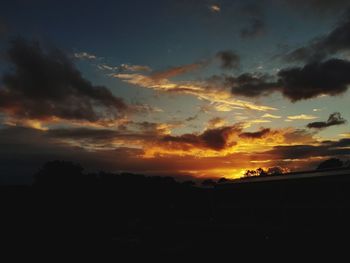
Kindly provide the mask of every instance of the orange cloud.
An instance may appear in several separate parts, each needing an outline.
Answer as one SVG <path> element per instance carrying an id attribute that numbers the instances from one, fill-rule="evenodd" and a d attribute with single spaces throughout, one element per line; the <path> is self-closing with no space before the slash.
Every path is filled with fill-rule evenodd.
<path id="1" fill-rule="evenodd" d="M 164 78 L 153 78 L 155 77 L 139 74 L 112 74 L 111 76 L 122 80 L 125 82 L 144 88 L 152 89 L 157 91 L 168 92 L 192 95 L 202 100 L 205 100 L 213 104 L 218 111 L 230 111 L 234 109 L 247 109 L 261 111 L 277 110 L 275 108 L 262 105 L 257 105 L 251 102 L 233 98 L 229 90 L 214 86 L 208 86 L 208 82 L 194 81 L 188 81 L 174 82 Z"/>
<path id="2" fill-rule="evenodd" d="M 199 63 L 194 63 L 180 66 L 176 67 L 169 68 L 169 69 L 157 72 L 150 75 L 150 78 L 154 80 L 158 80 L 167 79 L 180 75 L 194 71 L 198 69 L 207 65 L 209 63 L 205 62 L 197 62 Z"/>

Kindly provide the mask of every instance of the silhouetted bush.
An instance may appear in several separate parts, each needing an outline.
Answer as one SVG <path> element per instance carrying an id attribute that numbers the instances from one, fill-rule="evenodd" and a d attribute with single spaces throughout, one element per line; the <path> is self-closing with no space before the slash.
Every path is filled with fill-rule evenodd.
<path id="1" fill-rule="evenodd" d="M 327 169 L 331 169 L 340 168 L 344 166 L 344 162 L 339 159 L 335 158 L 331 158 L 331 159 L 326 160 L 322 162 L 318 165 L 317 170 Z"/>
<path id="2" fill-rule="evenodd" d="M 202 186 L 209 187 L 215 186 L 216 184 L 217 183 L 213 180 L 211 179 L 207 179 L 203 181 L 202 182 Z"/>
<path id="3" fill-rule="evenodd" d="M 223 183 L 227 183 L 229 180 L 227 178 L 223 177 L 221 178 L 216 182 L 219 184 Z"/>
<path id="4" fill-rule="evenodd" d="M 39 171 L 34 177 L 34 184 L 38 186 L 46 186 L 44 187 L 52 186 L 56 187 L 61 186 L 59 187 L 66 186 L 76 186 L 81 184 L 89 177 L 83 175 L 83 168 L 78 164 L 66 161 L 60 161 L 56 160 L 56 161 L 47 162 Z"/>

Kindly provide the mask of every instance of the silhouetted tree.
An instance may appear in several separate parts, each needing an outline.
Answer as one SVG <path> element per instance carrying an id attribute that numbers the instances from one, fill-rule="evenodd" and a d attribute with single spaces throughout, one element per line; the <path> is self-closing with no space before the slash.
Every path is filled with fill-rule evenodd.
<path id="1" fill-rule="evenodd" d="M 244 177 L 250 177 L 257 176 L 257 171 L 255 170 L 248 170 L 244 173 Z"/>
<path id="2" fill-rule="evenodd" d="M 224 177 L 220 178 L 217 182 L 218 184 L 225 183 L 229 181 L 227 178 Z"/>
<path id="3" fill-rule="evenodd" d="M 189 181 L 185 181 L 181 184 L 183 185 L 191 187 L 194 187 L 196 185 L 194 181 L 188 180 Z"/>
<path id="4" fill-rule="evenodd" d="M 259 168 L 255 171 L 257 171 L 258 176 L 267 176 L 268 174 L 263 168 Z"/>
<path id="5" fill-rule="evenodd" d="M 350 167 L 350 160 L 346 160 L 344 163 L 344 167 Z"/>
<path id="6" fill-rule="evenodd" d="M 289 170 L 289 169 L 284 168 L 277 166 L 273 167 L 268 168 L 267 173 L 269 175 L 279 175 L 283 174 L 290 171 Z"/>
<path id="7" fill-rule="evenodd" d="M 214 181 L 211 179 L 207 179 L 203 181 L 202 180 L 202 185 L 207 187 L 211 186 L 215 186 L 216 185 L 215 181 Z"/>
<path id="8" fill-rule="evenodd" d="M 344 166 L 344 162 L 339 159 L 335 158 L 331 158 L 331 159 L 326 160 L 322 162 L 318 165 L 317 170 L 328 169 L 340 168 Z"/>
<path id="9" fill-rule="evenodd" d="M 248 170 L 244 173 L 244 177 L 248 177 L 261 176 L 265 176 L 269 174 L 262 168 L 259 168 L 255 170 Z"/>
<path id="10" fill-rule="evenodd" d="M 83 168 L 78 164 L 66 161 L 60 161 L 56 160 L 56 161 L 47 162 L 34 177 L 34 184 L 38 186 L 55 186 L 57 187 L 78 185 L 83 183 L 84 177 L 83 172 Z"/>

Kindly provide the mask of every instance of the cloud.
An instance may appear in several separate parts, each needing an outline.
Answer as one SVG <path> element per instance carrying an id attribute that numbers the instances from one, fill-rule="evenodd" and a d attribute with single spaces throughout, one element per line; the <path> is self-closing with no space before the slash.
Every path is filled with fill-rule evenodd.
<path id="1" fill-rule="evenodd" d="M 175 94 L 175 93 L 192 95 L 199 99 L 211 102 L 217 109 L 221 108 L 225 111 L 230 111 L 234 109 L 247 109 L 261 111 L 276 110 L 275 108 L 263 105 L 257 105 L 248 101 L 241 100 L 232 98 L 232 95 L 228 89 L 216 81 L 216 77 L 206 81 L 182 81 L 176 82 L 163 77 L 172 77 L 178 74 L 178 70 L 171 70 L 170 73 L 168 71 L 155 75 L 133 74 L 114 74 L 111 76 L 117 78 L 129 83 L 141 87 Z"/>
<path id="2" fill-rule="evenodd" d="M 157 154 L 172 155 L 184 155 L 201 157 L 214 156 L 226 156 L 235 153 L 244 153 L 248 155 L 255 151 L 262 151 L 281 144 L 289 144 L 293 145 L 303 143 L 315 143 L 314 134 L 303 130 L 297 130 L 290 128 L 273 130 L 269 128 L 262 128 L 258 131 L 254 132 L 244 132 L 243 129 L 246 128 L 248 123 L 244 122 L 231 125 L 214 127 L 209 125 L 207 129 L 200 133 L 188 133 L 175 136 L 170 134 L 163 137 L 156 143 L 145 149 L 147 156 L 157 156 Z M 259 143 L 252 143 L 252 140 L 259 140 Z"/>
<path id="3" fill-rule="evenodd" d="M 220 61 L 222 70 L 223 69 L 238 69 L 240 66 L 240 59 L 239 55 L 232 51 L 228 50 L 224 51 L 221 51 L 216 54 L 216 56 Z"/>
<path id="4" fill-rule="evenodd" d="M 323 129 L 332 126 L 345 124 L 346 122 L 347 121 L 343 118 L 339 112 L 335 112 L 329 116 L 328 120 L 324 122 L 313 122 L 308 124 L 307 127 L 310 128 L 319 129 Z"/>
<path id="5" fill-rule="evenodd" d="M 287 129 L 283 134 L 284 140 L 284 144 L 314 144 L 315 142 L 315 140 L 313 136 L 315 135 L 315 132 L 310 132 L 309 130 L 301 129 L 293 129 L 289 130 Z"/>
<path id="6" fill-rule="evenodd" d="M 243 28 L 240 32 L 240 36 L 243 38 L 253 38 L 263 36 L 266 32 L 265 23 L 263 19 L 262 18 L 254 17 L 256 18 L 252 18 L 249 22 L 249 25 L 245 28 Z"/>
<path id="7" fill-rule="evenodd" d="M 150 78 L 156 80 L 168 79 L 194 71 L 206 66 L 208 63 L 207 61 L 204 61 L 200 62 L 173 67 L 170 68 L 162 71 L 156 72 L 150 75 Z"/>
<path id="8" fill-rule="evenodd" d="M 159 174 L 177 176 L 190 173 L 195 176 L 239 176 L 245 169 L 258 168 L 264 163 L 269 166 L 292 164 L 291 168 L 309 166 L 311 158 L 327 157 L 342 155 L 349 155 L 350 138 L 337 141 L 318 142 L 311 136 L 315 133 L 303 130 L 285 129 L 271 130 L 262 136 L 254 136 L 250 138 L 244 138 L 239 134 L 245 134 L 242 130 L 244 124 L 239 124 L 206 130 L 200 133 L 186 134 L 176 136 L 167 134 L 161 123 L 152 123 L 143 122 L 130 124 L 136 130 L 129 129 L 121 130 L 82 128 L 58 128 L 44 131 L 35 129 L 20 127 L 0 127 L 0 180 L 4 179 L 6 174 L 13 174 L 7 179 L 15 181 L 14 175 L 29 175 L 35 172 L 44 162 L 57 159 L 79 162 L 88 169 L 112 171 L 123 171 L 134 172 L 152 175 Z M 259 144 L 255 142 L 251 140 L 259 140 Z M 285 159 L 294 159 L 289 162 Z"/>
<path id="9" fill-rule="evenodd" d="M 295 115 L 286 117 L 290 120 L 308 120 L 317 119 L 318 117 L 311 115 L 301 114 L 299 115 Z"/>
<path id="10" fill-rule="evenodd" d="M 45 162 L 55 160 L 68 160 L 80 163 L 88 169 L 99 170 L 102 168 L 106 171 L 131 170 L 137 160 L 143 151 L 139 149 L 120 147 L 111 149 L 107 148 L 91 151 L 87 148 L 73 144 L 67 143 L 67 141 L 77 138 L 85 137 L 86 140 L 90 140 L 103 137 L 101 133 L 93 135 L 92 131 L 77 130 L 62 132 L 54 134 L 50 134 L 51 131 L 43 131 L 35 129 L 20 127 L 6 127 L 0 129 L 0 182 L 21 183 L 26 182 L 30 183 L 31 177 Z M 111 136 L 104 134 L 106 138 Z M 63 137 L 68 138 L 63 141 Z"/>
<path id="11" fill-rule="evenodd" d="M 245 132 L 240 134 L 239 137 L 243 138 L 254 139 L 259 139 L 269 134 L 272 131 L 268 128 L 263 128 L 259 131 L 255 132 Z"/>
<path id="12" fill-rule="evenodd" d="M 87 80 L 83 78 L 81 74 L 63 52 L 57 49 L 45 50 L 36 42 L 29 42 L 23 39 L 19 38 L 12 41 L 7 56 L 13 67 L 13 71 L 8 73 L 4 74 L 3 79 L 4 87 L 0 89 L 0 110 L 13 117 L 28 119 L 35 119 L 46 120 L 54 118 L 69 120 L 82 120 L 92 122 L 111 120 L 117 119 L 126 111 L 128 107 L 122 99 L 115 96 L 105 86 L 94 86 Z"/>
<path id="13" fill-rule="evenodd" d="M 281 116 L 270 114 L 267 113 L 262 116 L 260 117 L 265 118 L 280 119 L 281 117 Z"/>
<path id="14" fill-rule="evenodd" d="M 212 11 L 214 13 L 219 13 L 221 11 L 221 7 L 217 4 L 212 4 L 214 5 L 209 6 L 210 11 Z"/>
<path id="15" fill-rule="evenodd" d="M 108 141 L 113 139 L 119 135 L 120 135 L 120 132 L 118 131 L 107 129 L 102 129 L 80 128 L 61 128 L 59 129 L 51 129 L 46 132 L 47 136 L 58 139 L 65 139 L 82 140 L 87 139 L 95 142 L 104 141 Z"/>
<path id="16" fill-rule="evenodd" d="M 193 116 L 191 116 L 185 119 L 185 121 L 190 122 L 195 120 L 198 119 L 198 114 L 197 114 Z"/>
<path id="17" fill-rule="evenodd" d="M 243 38 L 254 38 L 262 36 L 266 33 L 266 28 L 263 10 L 263 7 L 261 1 L 255 1 L 257 2 L 252 2 L 244 4 L 244 5 L 241 9 L 241 14 L 239 15 L 243 15 L 248 21 L 248 23 L 240 32 L 240 36 Z"/>
<path id="18" fill-rule="evenodd" d="M 58 140 L 62 143 L 73 146 L 80 147 L 90 150 L 100 150 L 113 149 L 123 147 L 149 148 L 150 147 L 161 142 L 163 137 L 169 135 L 174 128 L 182 127 L 183 123 L 158 123 L 145 121 L 139 122 L 130 121 L 122 126 L 110 128 L 94 128 L 80 127 L 76 128 L 72 127 L 68 128 L 52 128 L 45 131 L 45 136 L 52 139 Z"/>
<path id="19" fill-rule="evenodd" d="M 322 95 L 329 95 L 331 96 L 338 95 L 347 91 L 350 80 L 350 75 L 348 74 L 350 70 L 350 62 L 345 60 L 337 59 L 331 59 L 323 62 L 315 62 L 307 64 L 303 68 L 298 67 L 282 70 L 278 73 L 280 86 L 280 89 L 283 95 L 294 102 L 300 100 L 313 98 Z"/>
<path id="20" fill-rule="evenodd" d="M 247 97 L 252 97 L 265 96 L 279 89 L 278 83 L 272 80 L 271 76 L 259 74 L 255 75 L 248 73 L 244 73 L 236 77 L 227 76 L 224 81 L 226 85 L 230 86 L 231 90 L 234 95 L 239 95 Z"/>
<path id="21" fill-rule="evenodd" d="M 105 64 L 99 64 L 97 67 L 101 70 L 106 70 L 113 71 L 121 73 L 126 72 L 132 72 L 151 71 L 151 69 L 149 66 L 139 65 L 122 64 L 118 66 L 112 66 Z"/>
<path id="22" fill-rule="evenodd" d="M 180 136 L 173 136 L 169 135 L 164 137 L 163 141 L 171 144 L 175 144 L 175 146 L 181 145 L 188 146 L 193 146 L 204 149 L 207 148 L 215 151 L 219 151 L 225 148 L 235 146 L 236 142 L 231 140 L 231 135 L 238 133 L 242 130 L 241 124 L 236 124 L 238 125 L 226 126 L 217 128 L 207 129 L 202 133 L 197 135 L 195 134 L 184 134 Z"/>
<path id="23" fill-rule="evenodd" d="M 94 55 L 86 52 L 81 52 L 77 53 L 74 53 L 74 57 L 78 59 L 81 59 L 94 60 L 98 58 Z"/>
<path id="24" fill-rule="evenodd" d="M 314 98 L 323 95 L 335 96 L 343 93 L 347 90 L 350 83 L 350 75 L 347 73 L 350 72 L 350 62 L 342 59 L 331 59 L 321 62 L 312 62 L 307 64 L 302 67 L 295 67 L 283 69 L 278 72 L 275 81 L 272 76 L 264 75 L 254 75 L 247 73 L 242 74 L 237 77 L 226 77 L 224 81 L 226 85 L 231 86 L 231 90 L 234 95 L 239 95 L 247 97 L 256 97 L 265 96 L 277 91 L 282 93 L 283 96 L 294 102 Z"/>
<path id="25" fill-rule="evenodd" d="M 350 51 L 350 9 L 348 9 L 342 19 L 330 33 L 326 35 L 313 40 L 310 44 L 299 48 L 292 51 L 285 55 L 285 59 L 289 61 L 318 61 L 336 53 L 346 51 Z"/>
<path id="26" fill-rule="evenodd" d="M 218 128 L 224 126 L 226 123 L 225 119 L 218 117 L 217 117 L 210 119 L 208 122 L 208 126 L 209 130 L 211 128 Z"/>
<path id="27" fill-rule="evenodd" d="M 320 144 L 316 145 L 296 145 L 280 146 L 276 146 L 271 150 L 264 152 L 264 158 L 271 159 L 281 159 L 281 160 L 285 159 L 289 160 L 294 159 L 305 159 L 313 157 L 317 157 L 344 156 L 350 155 L 350 139 L 342 139 L 338 141 L 325 141 Z"/>

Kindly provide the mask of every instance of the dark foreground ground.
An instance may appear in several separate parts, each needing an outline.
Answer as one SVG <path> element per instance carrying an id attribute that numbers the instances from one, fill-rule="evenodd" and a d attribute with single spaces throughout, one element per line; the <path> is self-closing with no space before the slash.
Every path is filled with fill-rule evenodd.
<path id="1" fill-rule="evenodd" d="M 44 257 L 48 260 L 59 257 L 68 258 L 72 251 L 78 258 L 87 257 L 107 258 L 115 259 L 140 257 L 144 259 L 148 257 L 159 257 L 165 260 L 190 258 L 201 259 L 238 258 L 238 257 L 268 259 L 276 258 L 282 261 L 289 259 L 304 261 L 306 254 L 313 259 L 329 254 L 333 260 L 340 255 L 348 255 L 350 240 L 350 175 L 279 181 L 223 185 L 210 189 L 197 188 L 190 185 L 176 183 L 169 179 L 154 179 L 149 181 L 141 177 L 128 176 L 121 181 L 110 177 L 103 182 L 53 185 L 47 184 L 30 186 L 3 186 L 0 191 L 1 209 L 1 226 L 2 252 L 10 252 L 13 257 L 33 255 Z"/>

